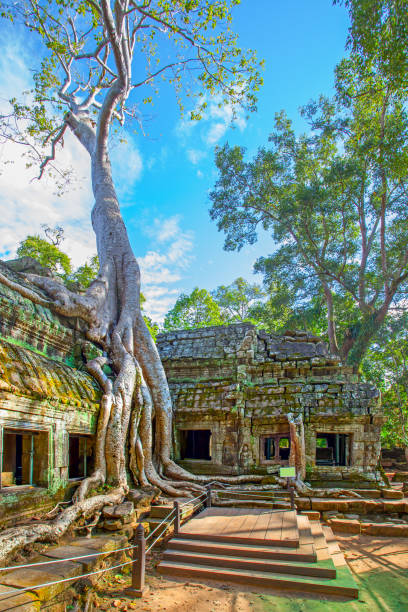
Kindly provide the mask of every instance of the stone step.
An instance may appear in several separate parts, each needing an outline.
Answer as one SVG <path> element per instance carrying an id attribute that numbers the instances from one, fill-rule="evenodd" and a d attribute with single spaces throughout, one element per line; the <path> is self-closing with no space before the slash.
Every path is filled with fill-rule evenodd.
<path id="1" fill-rule="evenodd" d="M 154 531 L 158 527 L 159 527 L 155 533 L 156 537 L 164 534 L 173 530 L 174 529 L 173 524 L 173 516 L 168 520 L 163 521 L 163 518 L 152 518 L 148 517 L 144 522 L 149 524 L 150 532 Z M 160 528 L 159 526 L 162 522 L 162 526 Z"/>
<path id="2" fill-rule="evenodd" d="M 162 561 L 157 568 L 160 573 L 169 576 L 180 576 L 184 579 L 188 578 L 231 582 L 266 588 L 274 588 L 318 594 L 324 594 L 354 598 L 358 598 L 358 589 L 350 573 L 340 572 L 341 576 L 334 579 L 320 577 L 316 578 L 279 573 L 219 567 L 169 561 Z"/>
<path id="3" fill-rule="evenodd" d="M 156 505 L 152 506 L 148 518 L 165 518 L 173 509 L 173 504 L 164 504 L 162 505 Z M 181 507 L 181 517 L 185 518 L 192 515 L 193 509 L 193 504 L 188 504 Z"/>
<path id="4" fill-rule="evenodd" d="M 312 545 L 301 545 L 295 549 L 280 547 L 265 546 L 246 544 L 237 544 L 221 542 L 219 543 L 213 542 L 203 539 L 194 540 L 176 537 L 172 539 L 168 542 L 168 549 L 193 552 L 211 553 L 216 555 L 248 557 L 261 559 L 280 560 L 295 560 L 299 562 L 313 562 L 318 559 Z"/>
<path id="5" fill-rule="evenodd" d="M 220 498 L 225 499 L 246 499 L 267 500 L 279 498 L 285 498 L 289 499 L 290 495 L 289 491 L 285 489 L 281 489 L 274 491 L 243 491 L 231 489 L 232 490 L 218 490 L 214 491 Z"/>
<path id="6" fill-rule="evenodd" d="M 165 552 L 163 556 L 164 560 L 174 562 L 180 564 L 206 565 L 227 568 L 244 569 L 246 570 L 290 574 L 318 577 L 332 578 L 336 578 L 336 570 L 333 563 L 330 559 L 325 562 L 317 563 L 300 563 L 296 561 L 270 560 L 272 559 L 263 560 L 246 556 L 234 556 L 200 552 L 192 552 L 170 549 Z"/>

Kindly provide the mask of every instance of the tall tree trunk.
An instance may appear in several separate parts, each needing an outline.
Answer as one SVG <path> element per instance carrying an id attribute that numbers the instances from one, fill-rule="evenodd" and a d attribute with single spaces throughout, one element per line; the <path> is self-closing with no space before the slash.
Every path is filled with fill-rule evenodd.
<path id="1" fill-rule="evenodd" d="M 335 355 L 340 355 L 340 353 L 336 335 L 336 328 L 333 298 L 332 292 L 326 281 L 322 281 L 325 297 L 327 309 L 327 319 L 328 333 L 330 352 Z"/>
<path id="2" fill-rule="evenodd" d="M 361 323 L 349 329 L 346 335 L 341 348 L 340 353 L 344 362 L 352 367 L 357 371 L 361 362 L 365 355 L 371 343 L 382 326 L 386 317 L 391 300 L 390 298 L 381 308 L 374 313 L 364 316 Z"/>

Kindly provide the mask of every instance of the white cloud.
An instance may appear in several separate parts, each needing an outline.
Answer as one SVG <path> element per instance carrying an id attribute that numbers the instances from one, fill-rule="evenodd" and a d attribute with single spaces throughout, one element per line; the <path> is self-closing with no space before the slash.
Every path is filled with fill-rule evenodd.
<path id="1" fill-rule="evenodd" d="M 220 122 L 211 124 L 210 128 L 208 132 L 205 137 L 205 142 L 211 146 L 216 144 L 224 135 L 228 127 L 225 123 L 218 123 Z"/>
<path id="2" fill-rule="evenodd" d="M 59 224 L 64 228 L 66 239 L 63 244 L 63 249 L 71 256 L 74 266 L 81 265 L 85 260 L 96 252 L 95 240 L 91 226 L 90 215 L 93 199 L 90 182 L 89 156 L 71 134 L 67 134 L 64 148 L 59 155 L 62 167 L 72 166 L 78 179 L 72 189 L 60 197 L 55 195 L 55 185 L 52 179 L 45 177 L 40 181 L 33 179 L 35 168 L 26 169 L 26 161 L 21 155 L 20 145 L 8 144 L 3 147 L 1 159 L 14 158 L 14 163 L 5 166 L 0 177 L 0 213 L 3 230 L 0 234 L 0 257 L 6 259 L 14 257 L 19 243 L 29 234 L 37 233 L 42 234 L 41 225 L 46 224 L 52 227 Z"/>
<path id="3" fill-rule="evenodd" d="M 206 152 L 201 150 L 193 149 L 188 149 L 187 152 L 187 156 L 190 161 L 193 165 L 197 165 L 202 159 L 206 157 Z"/>
<path id="4" fill-rule="evenodd" d="M 236 127 L 241 131 L 245 130 L 246 124 L 244 110 L 240 108 L 235 108 L 235 118 L 233 108 L 231 104 L 223 103 L 221 96 L 218 95 L 211 98 L 206 99 L 208 106 L 202 114 L 202 119 L 198 122 L 190 121 L 187 117 L 179 121 L 176 127 L 176 132 L 182 145 L 188 147 L 189 141 L 193 134 L 196 142 L 197 130 L 202 141 L 208 146 L 214 146 L 223 138 L 229 127 Z M 193 148 L 187 148 L 187 158 L 195 165 L 205 156 L 206 152 Z M 196 157 L 199 152 L 200 158 Z M 198 105 L 195 110 L 198 111 Z"/>
<path id="5" fill-rule="evenodd" d="M 175 302 L 181 290 L 173 285 L 181 281 L 183 273 L 190 264 L 192 260 L 191 252 L 194 246 L 193 235 L 192 231 L 185 231 L 180 228 L 180 216 L 175 216 L 165 219 L 155 219 L 149 234 L 158 246 L 157 249 L 148 251 L 145 256 L 138 258 L 141 271 L 143 293 L 146 298 L 145 310 L 152 319 L 159 322 L 163 320 L 165 315 Z"/>
<path id="6" fill-rule="evenodd" d="M 141 178 L 143 170 L 143 162 L 141 154 L 136 144 L 131 137 L 125 142 L 120 143 L 112 148 L 111 152 L 112 172 L 115 183 L 118 187 L 118 191 L 120 195 L 125 195 L 132 191 L 136 182 Z"/>

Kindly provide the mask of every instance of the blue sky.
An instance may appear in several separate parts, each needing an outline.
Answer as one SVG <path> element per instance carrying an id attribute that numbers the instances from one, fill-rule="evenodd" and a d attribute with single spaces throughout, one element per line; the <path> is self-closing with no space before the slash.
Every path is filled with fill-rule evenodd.
<path id="1" fill-rule="evenodd" d="M 251 156 L 260 145 L 266 144 L 276 112 L 284 108 L 300 132 L 304 127 L 298 116 L 298 108 L 321 93 L 329 95 L 333 92 L 333 71 L 337 62 L 344 56 L 349 17 L 343 7 L 333 7 L 330 0 L 242 0 L 242 4 L 234 10 L 234 29 L 240 35 L 240 46 L 256 48 L 259 58 L 265 58 L 264 85 L 259 94 L 258 112 L 246 119 L 241 115 L 234 129 L 230 129 L 228 108 L 220 111 L 215 104 L 210 107 L 207 118 L 196 125 L 180 118 L 175 98 L 167 91 L 157 99 L 145 127 L 147 135 L 132 133 L 126 145 L 117 145 L 112 152 L 114 170 L 124 216 L 133 248 L 141 263 L 143 290 L 148 299 L 146 308 L 154 319 L 160 320 L 181 292 L 189 292 L 196 285 L 209 289 L 232 282 L 239 275 L 260 283 L 260 278 L 251 274 L 255 258 L 273 251 L 273 243 L 267 235 L 261 235 L 257 244 L 238 253 L 224 252 L 223 237 L 210 220 L 208 194 L 217 179 L 214 161 L 214 146 L 226 143 L 244 145 Z M 0 237 L 0 257 L 6 259 L 13 256 L 18 243 L 28 233 L 39 232 L 42 223 L 63 225 L 67 236 L 63 246 L 77 266 L 96 250 L 89 220 L 92 198 L 87 171 L 88 160 L 75 142 L 68 137 L 62 160 L 73 165 L 80 179 L 77 188 L 60 198 L 55 196 L 52 183 L 30 182 L 34 171 L 26 170 L 18 149 L 3 146 L 0 155 L 3 160 L 13 157 L 16 163 L 4 167 L 0 176 L 0 211 L 2 222 Z M 0 99 L 4 101 L 29 86 L 34 49 L 27 48 L 27 42 L 1 24 L 4 52 L 0 58 Z"/>

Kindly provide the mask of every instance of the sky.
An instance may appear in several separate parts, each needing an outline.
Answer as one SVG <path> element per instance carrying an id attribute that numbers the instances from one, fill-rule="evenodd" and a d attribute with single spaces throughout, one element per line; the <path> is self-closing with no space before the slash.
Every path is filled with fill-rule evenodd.
<path id="1" fill-rule="evenodd" d="M 175 97 L 169 90 L 157 98 L 144 127 L 144 134 L 134 128 L 123 145 L 116 143 L 112 149 L 113 172 L 129 237 L 142 270 L 142 290 L 147 299 L 144 309 L 154 320 L 160 322 L 182 292 L 189 293 L 196 285 L 211 290 L 222 284 L 230 284 L 238 275 L 260 284 L 262 277 L 253 274 L 253 265 L 258 256 L 270 254 L 274 248 L 272 239 L 263 232 L 255 245 L 244 247 L 239 253 L 223 251 L 224 237 L 209 218 L 210 201 L 208 195 L 218 178 L 214 160 L 214 147 L 228 142 L 246 147 L 250 158 L 260 146 L 266 145 L 276 112 L 285 109 L 298 132 L 306 129 L 298 113 L 299 107 L 322 94 L 332 95 L 335 65 L 346 53 L 345 47 L 349 22 L 344 7 L 332 5 L 331 0 L 244 0 L 233 11 L 233 28 L 239 35 L 240 47 L 257 49 L 258 57 L 265 59 L 264 84 L 259 94 L 258 111 L 247 118 L 240 113 L 234 126 L 230 126 L 230 110 L 210 101 L 206 117 L 196 124 L 180 116 Z M 89 218 L 93 200 L 89 177 L 89 158 L 74 138 L 68 134 L 59 164 L 73 167 L 77 177 L 74 187 L 62 196 L 58 197 L 52 180 L 37 181 L 35 169 L 26 167 L 19 145 L 0 145 L 0 162 L 14 161 L 0 166 L 0 259 L 14 258 L 19 243 L 27 234 L 42 233 L 41 224 L 63 226 L 66 237 L 61 247 L 71 256 L 74 265 L 79 266 L 97 251 Z M 7 100 L 30 87 L 37 50 L 24 35 L 0 21 L 2 48 L 0 56 L 0 113 L 7 108 Z"/>

